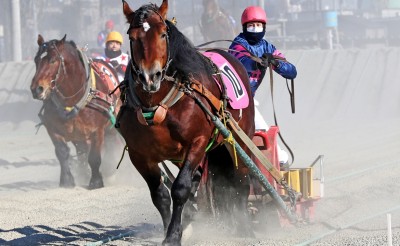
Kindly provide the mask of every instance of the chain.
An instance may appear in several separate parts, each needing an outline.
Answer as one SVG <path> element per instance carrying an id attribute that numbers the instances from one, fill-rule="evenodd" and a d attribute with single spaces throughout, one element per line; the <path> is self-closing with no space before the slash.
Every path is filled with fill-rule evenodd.
<path id="1" fill-rule="evenodd" d="M 293 189 L 293 188 L 289 186 L 285 180 L 284 181 L 283 179 L 281 184 L 286 191 L 287 191 L 290 203 L 291 210 L 294 211 L 296 210 L 296 201 L 299 194 L 299 193 L 294 190 Z"/>

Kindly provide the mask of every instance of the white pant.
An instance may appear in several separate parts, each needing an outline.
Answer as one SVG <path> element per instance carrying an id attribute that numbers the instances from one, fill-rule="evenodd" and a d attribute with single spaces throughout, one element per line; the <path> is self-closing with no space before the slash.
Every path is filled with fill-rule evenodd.
<path id="1" fill-rule="evenodd" d="M 266 130 L 266 132 L 269 128 L 269 127 L 265 121 L 259 110 L 258 110 L 256 106 L 255 107 L 255 129 L 258 130 Z M 288 162 L 289 157 L 286 151 L 284 150 L 278 145 L 277 147 L 278 155 L 279 162 L 285 163 Z M 258 105 L 258 101 L 254 100 L 256 105 Z"/>

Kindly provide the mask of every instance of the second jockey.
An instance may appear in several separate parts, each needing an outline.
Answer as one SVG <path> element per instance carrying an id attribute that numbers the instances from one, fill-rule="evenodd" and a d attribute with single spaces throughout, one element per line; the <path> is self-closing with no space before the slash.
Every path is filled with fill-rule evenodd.
<path id="1" fill-rule="evenodd" d="M 117 31 L 113 31 L 108 34 L 108 35 L 106 39 L 106 46 L 104 51 L 104 56 L 99 58 L 111 64 L 116 71 L 118 75 L 118 79 L 120 83 L 124 78 L 125 72 L 128 64 L 129 58 L 128 54 L 122 52 L 121 47 L 123 43 L 123 39 L 122 35 L 118 32 Z"/>

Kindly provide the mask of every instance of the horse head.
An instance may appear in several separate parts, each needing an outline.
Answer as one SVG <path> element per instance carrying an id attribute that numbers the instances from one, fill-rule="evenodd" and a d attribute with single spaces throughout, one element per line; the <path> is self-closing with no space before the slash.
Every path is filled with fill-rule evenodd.
<path id="1" fill-rule="evenodd" d="M 30 88 L 34 99 L 44 100 L 48 99 L 50 95 L 52 90 L 60 81 L 64 79 L 65 75 L 65 70 L 63 58 L 60 52 L 61 46 L 65 41 L 66 35 L 60 40 L 53 40 L 45 42 L 43 37 L 39 33 L 37 42 L 39 49 L 34 59 L 36 67 L 36 71 L 34 76 L 32 80 Z"/>
<path id="2" fill-rule="evenodd" d="M 31 83 L 30 88 L 34 99 L 45 100 L 49 99 L 51 93 L 55 91 L 62 97 L 76 92 L 76 87 L 80 88 L 85 80 L 85 69 L 79 57 L 76 44 L 72 41 L 66 41 L 66 35 L 60 40 L 56 40 L 56 39 L 45 42 L 43 37 L 39 34 L 37 42 L 39 47 L 38 51 L 34 59 L 36 67 L 36 71 Z M 79 84 L 69 83 L 73 81 L 84 81 Z"/>
<path id="3" fill-rule="evenodd" d="M 142 84 L 143 90 L 149 93 L 156 93 L 160 88 L 161 82 L 164 78 L 166 72 L 171 61 L 169 47 L 169 29 L 166 22 L 166 18 L 168 7 L 168 0 L 163 0 L 162 5 L 159 7 L 153 4 L 145 5 L 135 11 L 130 8 L 127 2 L 123 1 L 123 11 L 128 23 L 130 24 L 129 28 L 127 32 L 130 41 L 132 74 L 136 82 Z"/>
<path id="4" fill-rule="evenodd" d="M 215 15 L 217 15 L 220 10 L 219 11 L 219 6 L 216 0 L 203 0 L 203 5 L 204 11 L 207 17 L 211 19 L 215 17 Z"/>

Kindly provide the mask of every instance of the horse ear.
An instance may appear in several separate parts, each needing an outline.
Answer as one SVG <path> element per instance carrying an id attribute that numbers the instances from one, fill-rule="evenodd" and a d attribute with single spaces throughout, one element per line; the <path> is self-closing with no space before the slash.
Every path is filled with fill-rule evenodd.
<path id="1" fill-rule="evenodd" d="M 123 12 L 129 24 L 130 23 L 132 22 L 132 18 L 134 13 L 127 2 L 124 0 L 122 0 L 123 6 Z"/>
<path id="2" fill-rule="evenodd" d="M 66 33 L 63 38 L 60 40 L 63 42 L 65 42 L 66 38 L 66 34 L 67 35 Z"/>
<path id="3" fill-rule="evenodd" d="M 160 7 L 159 8 L 159 12 L 163 19 L 166 19 L 167 18 L 168 4 L 168 0 L 163 0 L 163 1 Z"/>
<path id="4" fill-rule="evenodd" d="M 39 34 L 38 36 L 37 43 L 40 47 L 44 42 L 44 38 Z"/>

